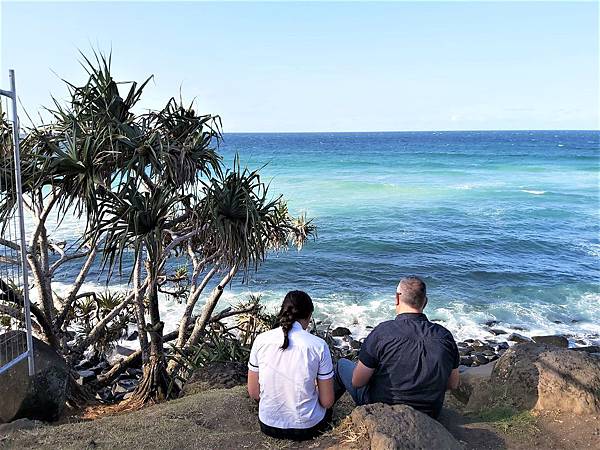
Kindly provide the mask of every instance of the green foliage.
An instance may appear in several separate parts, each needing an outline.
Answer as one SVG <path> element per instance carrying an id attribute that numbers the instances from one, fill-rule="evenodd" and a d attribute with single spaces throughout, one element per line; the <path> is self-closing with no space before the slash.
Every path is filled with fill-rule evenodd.
<path id="1" fill-rule="evenodd" d="M 187 347 L 183 349 L 172 347 L 173 352 L 170 357 L 176 359 L 183 369 L 176 377 L 182 382 L 185 382 L 192 373 L 199 368 L 214 362 L 228 362 L 232 361 L 243 362 L 247 362 L 251 347 L 243 345 L 237 336 L 222 323 L 217 322 L 209 325 L 206 330 L 203 340 L 200 344 Z"/>
<path id="2" fill-rule="evenodd" d="M 200 344 L 180 349 L 174 347 L 170 357 L 176 359 L 183 368 L 178 377 L 181 381 L 185 381 L 189 375 L 199 368 L 214 362 L 247 362 L 252 344 L 259 333 L 272 329 L 275 325 L 277 319 L 276 315 L 270 312 L 260 303 L 261 299 L 260 295 L 250 295 L 247 301 L 239 303 L 232 311 L 234 324 L 223 321 L 212 322 L 207 327 Z"/>
<path id="3" fill-rule="evenodd" d="M 93 328 L 100 321 L 124 300 L 124 294 L 106 291 L 99 294 L 91 294 L 83 297 L 75 302 L 73 309 L 73 323 L 76 329 L 81 336 L 86 336 Z M 104 327 L 99 339 L 93 344 L 94 348 L 99 354 L 106 355 L 114 346 L 117 341 L 122 338 L 126 331 L 129 324 L 133 321 L 134 315 L 134 311 L 130 308 L 126 308 Z"/>
<path id="4" fill-rule="evenodd" d="M 500 406 L 478 413 L 477 418 L 482 421 L 491 423 L 495 427 L 505 433 L 520 434 L 529 434 L 533 431 L 537 430 L 537 419 L 528 411 L 518 411 L 513 408 L 505 406 Z"/>
<path id="5" fill-rule="evenodd" d="M 257 335 L 263 332 L 274 328 L 277 323 L 277 314 L 267 311 L 264 305 L 261 304 L 261 296 L 257 295 L 251 294 L 247 302 L 242 302 L 237 305 L 237 310 L 244 310 L 253 308 L 253 312 L 240 314 L 236 316 L 236 323 L 239 331 L 238 338 L 242 345 L 251 347 Z"/>
<path id="6" fill-rule="evenodd" d="M 7 328 L 5 329 L 10 329 L 11 327 L 11 317 L 7 315 L 1 315 L 0 313 L 0 327 Z"/>
<path id="7" fill-rule="evenodd" d="M 51 211 L 61 217 L 74 213 L 85 226 L 84 238 L 68 248 L 97 249 L 106 282 L 126 268 L 132 280 L 137 274 L 128 262 L 132 259 L 143 264 L 139 271 L 150 319 L 148 330 L 162 330 L 158 291 L 181 301 L 190 290 L 190 273 L 181 266 L 172 277 L 167 274 L 167 262 L 171 257 L 185 255 L 195 261 L 204 261 L 194 274 L 242 272 L 246 277 L 251 270 L 257 270 L 270 251 L 286 250 L 290 245 L 299 248 L 315 234 L 315 226 L 305 216 L 293 218 L 281 196 L 273 198 L 258 171 L 242 168 L 237 156 L 231 168 L 226 168 L 218 151 L 222 138 L 220 117 L 212 114 L 199 114 L 193 105 L 171 97 L 161 109 L 144 110 L 141 100 L 152 76 L 141 83 L 117 81 L 113 76 L 110 56 L 94 52 L 90 58 L 82 54 L 82 66 L 88 75 L 85 83 L 78 85 L 65 81 L 70 96 L 65 103 L 57 101 L 48 109 L 51 121 L 26 129 L 21 144 L 22 176 L 25 195 L 34 214 L 42 217 L 42 211 Z M 100 334 L 90 333 L 120 301 L 111 294 L 90 294 L 73 302 L 77 291 L 67 301 L 59 302 L 49 294 L 54 271 L 45 271 L 41 262 L 48 253 L 45 218 L 39 222 L 44 229 L 35 237 L 33 273 L 47 284 L 39 283 L 42 308 L 52 309 L 52 305 L 63 304 L 66 308 L 53 316 L 61 318 L 47 326 L 50 339 L 55 331 L 58 335 L 74 321 L 83 335 L 101 336 L 95 344 L 99 352 L 107 352 L 132 317 L 127 308 L 105 325 Z M 180 355 L 198 364 L 209 358 L 238 358 L 246 354 L 245 346 L 230 338 L 231 331 L 213 324 L 207 332 L 208 340 L 195 352 Z M 5 179 L 11 174 L 10 159 L 6 157 L 0 165 L 0 222 L 15 211 L 14 195 Z M 260 316 L 246 323 L 244 343 L 249 343 L 271 318 Z M 10 127 L 2 115 L 0 123 L 0 152 L 6 153 L 10 147 Z M 150 333 L 151 351 L 163 356 L 159 333 Z"/>

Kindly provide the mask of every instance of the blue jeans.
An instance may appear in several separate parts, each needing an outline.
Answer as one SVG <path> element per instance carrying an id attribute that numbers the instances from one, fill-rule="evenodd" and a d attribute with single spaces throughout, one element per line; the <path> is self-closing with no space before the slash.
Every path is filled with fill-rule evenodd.
<path id="1" fill-rule="evenodd" d="M 347 359 L 342 358 L 337 362 L 335 371 L 334 384 L 335 396 L 336 402 L 345 392 L 349 393 L 357 406 L 363 405 L 368 403 L 368 385 L 360 388 L 356 388 L 352 386 L 352 377 L 353 371 L 357 364 Z"/>

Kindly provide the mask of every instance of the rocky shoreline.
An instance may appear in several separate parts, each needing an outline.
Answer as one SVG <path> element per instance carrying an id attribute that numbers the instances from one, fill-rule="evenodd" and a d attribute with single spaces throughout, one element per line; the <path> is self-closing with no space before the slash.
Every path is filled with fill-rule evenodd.
<path id="1" fill-rule="evenodd" d="M 561 335 L 544 335 L 528 337 L 524 335 L 497 327 L 498 321 L 489 321 L 484 324 L 485 328 L 490 334 L 490 338 L 484 339 L 466 339 L 457 342 L 462 370 L 469 367 L 475 367 L 485 365 L 498 359 L 510 348 L 516 343 L 531 342 L 550 345 L 561 348 L 568 348 L 575 344 L 575 349 L 595 353 L 600 352 L 600 346 L 586 345 L 584 341 L 569 341 L 569 336 Z M 95 393 L 95 400 L 105 404 L 114 404 L 131 397 L 142 375 L 141 366 L 130 367 L 125 370 L 108 385 L 98 389 L 98 379 L 108 371 L 114 363 L 129 356 L 134 351 L 122 345 L 116 345 L 111 356 L 107 359 L 103 359 L 91 357 L 82 361 L 74 368 L 79 376 L 77 380 L 80 385 L 90 387 Z M 364 338 L 355 339 L 350 329 L 342 326 L 316 332 L 328 341 L 332 349 L 335 358 L 342 357 L 352 359 L 357 359 Z M 131 341 L 135 340 L 134 332 L 124 341 Z M 527 331 L 516 326 L 511 329 Z M 373 328 L 367 327 L 369 331 Z"/>
<path id="2" fill-rule="evenodd" d="M 514 332 L 495 327 L 500 323 L 496 321 L 489 321 L 484 324 L 485 329 L 490 333 L 490 338 L 466 339 L 457 342 L 460 358 L 460 365 L 466 367 L 475 367 L 487 364 L 498 359 L 514 344 L 530 342 L 538 344 L 545 344 L 560 348 L 571 348 L 592 353 L 600 352 L 600 345 L 590 345 L 582 340 L 569 340 L 572 336 L 559 334 L 547 335 L 534 335 L 530 337 Z M 333 344 L 340 350 L 341 356 L 352 359 L 357 357 L 364 338 L 358 339 L 354 338 L 350 329 L 346 327 L 339 326 L 334 328 L 330 333 L 333 339 Z M 520 331 L 527 331 L 521 327 L 515 326 L 510 328 Z"/>

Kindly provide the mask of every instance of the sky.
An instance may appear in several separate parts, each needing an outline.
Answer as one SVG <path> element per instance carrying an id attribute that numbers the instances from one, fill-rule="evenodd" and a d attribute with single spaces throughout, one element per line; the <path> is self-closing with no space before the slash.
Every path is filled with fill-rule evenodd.
<path id="1" fill-rule="evenodd" d="M 91 2 L 29 3 L 1 1 L 0 83 L 7 89 L 9 67 L 16 70 L 20 101 L 30 115 L 35 116 L 41 105 L 48 105 L 52 95 L 63 100 L 67 92 L 61 77 L 79 85 L 86 81 L 78 50 L 90 55 L 93 48 L 112 53 L 114 78 L 124 81 L 142 81 L 154 74 L 141 102 L 144 108 L 159 109 L 173 96 L 195 101 L 198 112 L 221 115 L 225 132 L 386 131 L 421 130 L 562 129 L 599 129 L 599 8 L 597 2 L 578 3 L 468 2 L 304 3 L 282 2 L 256 3 L 212 2 Z"/>

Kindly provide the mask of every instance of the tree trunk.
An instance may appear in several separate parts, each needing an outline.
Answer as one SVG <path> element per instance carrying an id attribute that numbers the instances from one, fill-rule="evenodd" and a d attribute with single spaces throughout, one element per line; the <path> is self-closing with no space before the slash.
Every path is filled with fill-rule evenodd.
<path id="1" fill-rule="evenodd" d="M 163 332 L 164 324 L 160 319 L 160 314 L 158 300 L 158 288 L 156 284 L 157 274 L 153 265 L 149 262 L 150 285 L 148 298 L 149 300 L 149 311 L 151 324 L 146 326 L 146 330 L 150 336 L 150 350 L 149 361 L 143 365 L 143 375 L 139 384 L 132 397 L 132 404 L 142 405 L 151 402 L 160 402 L 175 394 L 179 393 L 174 390 L 169 390 L 172 386 L 166 368 L 166 360 L 163 345 Z"/>
<path id="2" fill-rule="evenodd" d="M 142 273 L 143 253 L 141 248 L 138 254 L 134 270 L 134 284 L 135 296 L 136 318 L 138 333 L 138 339 L 140 344 L 140 348 L 142 352 L 142 363 L 145 364 L 149 362 L 148 346 L 148 338 L 146 329 L 144 297 L 145 291 L 140 288 Z"/>
<path id="3" fill-rule="evenodd" d="M 143 366 L 143 375 L 138 386 L 134 392 L 130 402 L 135 407 L 140 407 L 148 403 L 154 403 L 166 400 L 170 395 L 169 389 L 170 385 L 170 381 L 164 366 L 164 359 L 151 354 L 149 362 Z"/>
<path id="4" fill-rule="evenodd" d="M 51 286 L 51 281 L 49 265 L 49 245 L 47 231 L 45 226 L 42 226 L 37 245 L 39 250 L 39 258 L 41 269 L 41 274 L 39 282 L 41 283 L 44 294 L 42 301 L 45 313 L 49 322 L 54 324 L 54 317 L 56 311 L 53 298 Z"/>

